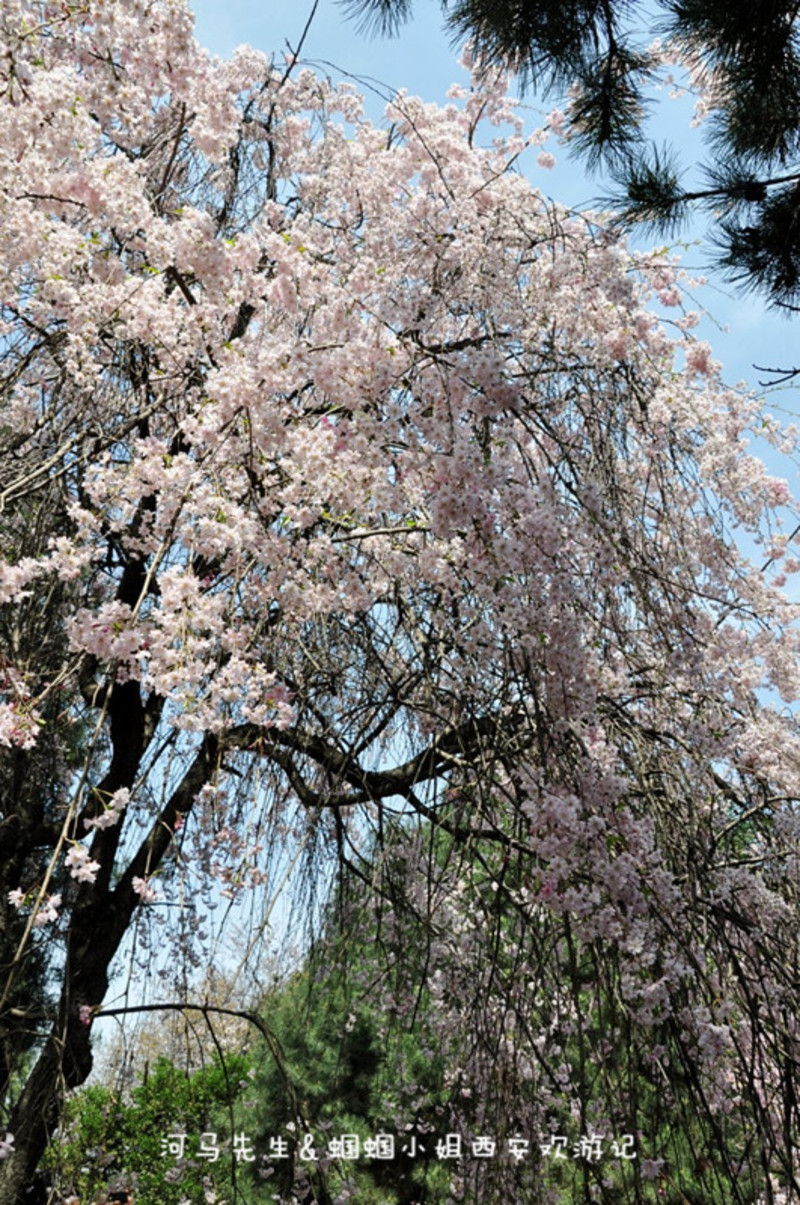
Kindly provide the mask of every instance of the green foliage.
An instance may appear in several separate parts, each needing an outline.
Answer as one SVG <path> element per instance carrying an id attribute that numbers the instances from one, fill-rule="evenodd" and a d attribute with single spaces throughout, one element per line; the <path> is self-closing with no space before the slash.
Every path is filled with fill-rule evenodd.
<path id="1" fill-rule="evenodd" d="M 403 1022 L 399 1014 L 413 1002 L 395 1000 L 376 962 L 371 960 L 372 944 L 366 939 L 353 957 L 335 943 L 323 952 L 333 961 L 324 968 L 319 965 L 323 950 L 314 951 L 306 967 L 261 1004 L 282 1051 L 281 1063 L 267 1055 L 260 1060 L 254 1086 L 259 1105 L 256 1148 L 269 1152 L 271 1139 L 285 1139 L 289 1158 L 266 1160 L 272 1170 L 270 1181 L 286 1200 L 294 1185 L 305 1182 L 320 1202 L 336 1199 L 348 1187 L 364 1205 L 407 1205 L 419 1201 L 435 1202 L 446 1199 L 449 1174 L 433 1155 L 433 1144 L 414 1159 L 402 1154 L 403 1135 L 417 1138 L 437 1128 L 446 1100 L 443 1060 L 425 1045 L 427 1028 L 424 999 Z M 317 1155 L 327 1156 L 329 1142 L 344 1135 L 357 1135 L 363 1154 L 357 1161 L 333 1158 L 325 1168 L 300 1159 L 302 1138 L 312 1133 Z M 387 1132 L 396 1136 L 396 1158 L 390 1161 L 363 1157 L 364 1142 Z"/>
<path id="2" fill-rule="evenodd" d="M 49 1149 L 46 1165 L 62 1190 L 74 1192 L 81 1201 L 93 1199 L 111 1184 L 134 1188 L 137 1205 L 205 1205 L 210 1188 L 229 1197 L 238 1168 L 232 1153 L 231 1136 L 242 1111 L 234 1108 L 250 1085 L 248 1058 L 238 1054 L 227 1054 L 223 1062 L 216 1058 L 190 1075 L 161 1057 L 128 1095 L 96 1084 L 73 1095 L 57 1140 Z M 216 1133 L 221 1156 L 214 1162 L 197 1157 L 200 1134 Z M 164 1140 L 177 1133 L 186 1133 L 185 1157 L 181 1162 L 165 1151 Z"/>

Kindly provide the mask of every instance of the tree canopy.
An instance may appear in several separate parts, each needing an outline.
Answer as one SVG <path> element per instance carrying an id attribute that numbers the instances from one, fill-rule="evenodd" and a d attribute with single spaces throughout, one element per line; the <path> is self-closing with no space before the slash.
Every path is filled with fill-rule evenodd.
<path id="1" fill-rule="evenodd" d="M 355 92 L 246 48 L 220 62 L 198 49 L 181 0 L 66 5 L 22 0 L 3 7 L 0 124 L 0 621 L 3 633 L 0 708 L 0 1002 L 5 1070 L 0 1205 L 18 1205 L 59 1119 L 65 1097 L 92 1069 L 92 1033 L 123 949 L 157 1000 L 212 954 L 213 916 L 249 897 L 265 930 L 271 892 L 298 867 L 312 912 L 338 875 L 360 883 L 381 919 L 375 946 L 387 969 L 415 966 L 449 1060 L 480 1109 L 464 1125 L 501 1121 L 543 1132 L 556 1115 L 636 1133 L 643 1068 L 704 1146 L 695 1152 L 737 1203 L 775 1183 L 797 1194 L 798 942 L 798 628 L 785 585 L 798 568 L 790 491 L 745 449 L 752 429 L 782 448 L 792 441 L 749 395 L 727 388 L 682 303 L 678 270 L 664 252 L 632 255 L 617 234 L 551 205 L 511 167 L 525 138 L 499 78 L 486 76 L 444 109 L 401 94 L 388 106 L 386 129 L 365 121 Z M 624 1186 L 587 1170 L 580 1200 L 644 1201 L 643 1180 L 677 1194 L 687 1171 L 673 1154 L 646 1146 Z M 401 937 L 420 924 L 430 956 L 409 960 Z M 743 535 L 757 552 L 752 564 L 735 541 Z M 413 993 L 396 998 L 413 1024 Z"/>
<path id="2" fill-rule="evenodd" d="M 567 130 L 574 146 L 593 166 L 602 163 L 621 188 L 611 201 L 627 221 L 646 221 L 667 232 L 676 231 L 698 204 L 708 209 L 720 262 L 737 280 L 763 289 L 774 302 L 794 308 L 800 297 L 800 50 L 796 6 L 787 4 L 753 4 L 745 0 L 667 0 L 657 5 L 610 0 L 601 4 L 572 0 L 462 0 L 442 6 L 455 40 L 470 39 L 481 61 L 510 68 L 534 86 L 569 97 Z M 647 116 L 653 102 L 652 86 L 675 68 L 679 63 L 685 82 L 696 94 L 698 116 L 706 123 L 709 158 L 699 177 L 686 184 L 687 165 L 670 149 L 647 144 Z M 413 13 L 410 0 L 344 0 L 345 7 L 382 32 L 392 32 Z"/>

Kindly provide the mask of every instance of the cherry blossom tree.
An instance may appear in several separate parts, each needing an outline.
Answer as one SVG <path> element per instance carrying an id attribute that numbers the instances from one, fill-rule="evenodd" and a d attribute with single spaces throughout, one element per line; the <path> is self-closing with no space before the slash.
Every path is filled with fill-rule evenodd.
<path id="1" fill-rule="evenodd" d="M 19 1202 L 58 1120 L 64 1094 L 91 1071 L 91 1030 L 121 948 L 148 942 L 147 917 L 191 950 L 207 906 L 263 889 L 314 850 L 321 894 L 335 865 L 427 920 L 433 958 L 416 964 L 448 1049 L 461 1050 L 474 1090 L 523 1121 L 535 1062 L 549 1089 L 586 1126 L 636 1117 L 635 1077 L 648 1049 L 668 1082 L 667 1043 L 693 1108 L 712 1122 L 733 1113 L 747 1124 L 770 1201 L 774 1182 L 797 1195 L 798 859 L 797 609 L 784 590 L 794 571 L 789 488 L 745 450 L 752 429 L 787 451 L 794 444 L 744 391 L 728 389 L 683 304 L 678 271 L 665 252 L 635 256 L 597 220 L 562 212 L 512 169 L 526 139 L 500 78 L 454 93 L 444 109 L 401 95 L 387 107 L 385 130 L 365 121 L 355 93 L 245 48 L 223 63 L 200 51 L 180 0 L 4 5 L 0 158 L 0 438 L 2 683 L 0 696 L 2 1045 L 5 1103 L 0 1205 Z M 652 1149 L 625 1190 L 632 1201 L 678 1170 Z M 581 1077 L 546 1045 L 558 1028 L 580 1038 Z M 588 1076 L 587 1059 L 616 1058 L 624 1040 L 629 1078 Z M 735 1152 L 724 1148 L 722 1170 L 736 1194 Z M 47 965 L 50 990 L 19 993 Z M 455 852 L 426 855 L 423 830 Z M 587 1175 L 583 1198 L 610 1191 Z M 18 1033 L 36 1053 L 20 1063 Z"/>

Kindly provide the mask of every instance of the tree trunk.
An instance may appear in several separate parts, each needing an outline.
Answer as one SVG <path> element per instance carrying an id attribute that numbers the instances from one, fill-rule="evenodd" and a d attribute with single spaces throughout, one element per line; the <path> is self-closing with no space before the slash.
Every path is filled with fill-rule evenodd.
<path id="1" fill-rule="evenodd" d="M 56 1035 L 51 1035 L 30 1076 L 9 1123 L 15 1142 L 14 1154 L 0 1164 L 0 1205 L 26 1205 L 25 1190 L 32 1184 L 35 1172 L 58 1120 L 64 1088 L 82 1083 L 88 1075 L 92 1064 L 91 1054 L 85 1036 L 83 1040 L 84 1050 L 79 1052 L 74 1049 L 68 1033 L 62 1048 Z M 68 1068 L 72 1074 L 67 1076 Z"/>

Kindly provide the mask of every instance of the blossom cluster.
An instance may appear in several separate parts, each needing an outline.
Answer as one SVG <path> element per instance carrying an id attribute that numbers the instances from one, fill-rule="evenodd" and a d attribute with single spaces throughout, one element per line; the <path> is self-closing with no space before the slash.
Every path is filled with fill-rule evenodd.
<path id="1" fill-rule="evenodd" d="M 65 864 L 69 869 L 71 877 L 81 883 L 93 883 L 100 868 L 99 863 L 91 859 L 87 848 L 79 843 L 74 843 L 65 857 Z"/>

